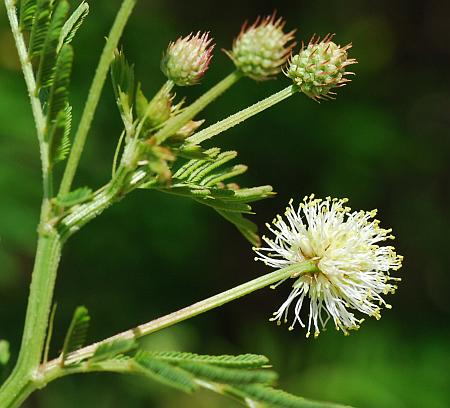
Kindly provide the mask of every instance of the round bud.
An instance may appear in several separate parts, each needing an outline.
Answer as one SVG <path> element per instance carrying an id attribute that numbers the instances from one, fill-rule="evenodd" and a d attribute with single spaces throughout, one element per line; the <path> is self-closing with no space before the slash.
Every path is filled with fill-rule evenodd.
<path id="1" fill-rule="evenodd" d="M 280 72 L 282 67 L 286 62 L 294 45 L 293 43 L 289 44 L 293 39 L 294 30 L 286 34 L 282 31 L 285 24 L 282 18 L 275 19 L 275 14 L 262 19 L 258 18 L 249 28 L 245 22 L 239 35 L 234 41 L 232 51 L 227 51 L 227 53 L 239 70 L 245 75 L 255 80 L 266 80 L 276 75 Z"/>
<path id="2" fill-rule="evenodd" d="M 299 53 L 293 56 L 285 73 L 300 89 L 305 94 L 315 100 L 322 99 L 333 99 L 333 95 L 336 95 L 331 89 L 344 86 L 351 81 L 344 76 L 354 73 L 346 71 L 346 66 L 357 63 L 356 59 L 348 59 L 347 50 L 351 48 L 351 44 L 342 47 L 331 41 L 334 35 L 327 35 L 321 42 L 319 38 L 312 38 L 306 47 L 303 45 Z"/>
<path id="3" fill-rule="evenodd" d="M 161 69 L 168 79 L 180 86 L 188 86 L 197 84 L 206 71 L 212 58 L 212 52 L 215 44 L 211 45 L 212 40 L 206 32 L 202 34 L 198 32 L 194 35 L 192 33 L 185 37 L 181 37 L 176 41 L 169 44 L 168 48 L 161 61 Z"/>

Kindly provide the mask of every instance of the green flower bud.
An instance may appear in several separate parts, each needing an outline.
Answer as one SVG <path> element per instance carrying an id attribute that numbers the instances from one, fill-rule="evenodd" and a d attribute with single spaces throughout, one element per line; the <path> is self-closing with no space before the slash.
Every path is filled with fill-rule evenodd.
<path id="1" fill-rule="evenodd" d="M 212 58 L 212 52 L 215 44 L 211 45 L 212 40 L 207 32 L 203 33 L 198 32 L 194 35 L 192 33 L 185 37 L 181 37 L 176 41 L 169 44 L 168 48 L 161 61 L 161 69 L 168 79 L 180 86 L 188 86 L 197 84 L 206 71 Z"/>
<path id="2" fill-rule="evenodd" d="M 232 51 L 227 51 L 227 55 L 231 58 L 238 69 L 245 75 L 255 80 L 266 80 L 278 74 L 286 62 L 295 43 L 288 44 L 293 38 L 295 30 L 285 34 L 283 30 L 285 23 L 282 18 L 275 19 L 275 13 L 263 19 L 258 18 L 251 26 L 247 27 L 247 23 L 244 24 L 239 35 L 234 41 Z"/>
<path id="3" fill-rule="evenodd" d="M 356 59 L 348 59 L 347 50 L 351 48 L 351 44 L 341 47 L 332 42 L 333 35 L 326 35 L 323 40 L 313 37 L 306 47 L 302 44 L 302 48 L 298 54 L 293 56 L 285 73 L 300 89 L 304 93 L 311 98 L 316 100 L 321 99 L 334 99 L 335 92 L 330 91 L 334 88 L 344 86 L 351 81 L 344 76 L 355 73 L 346 71 L 346 66 L 357 63 Z"/>

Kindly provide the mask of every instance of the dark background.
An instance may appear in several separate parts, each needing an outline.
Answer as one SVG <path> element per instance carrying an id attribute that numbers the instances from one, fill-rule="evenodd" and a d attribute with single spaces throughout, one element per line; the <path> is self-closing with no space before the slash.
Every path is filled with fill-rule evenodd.
<path id="1" fill-rule="evenodd" d="M 320 196 L 348 197 L 354 209 L 378 209 L 383 226 L 393 226 L 398 251 L 405 256 L 399 292 L 388 300 L 394 307 L 378 322 L 370 318 L 359 331 L 347 337 L 330 329 L 316 340 L 304 339 L 304 330 L 289 331 L 266 320 L 290 292 L 286 285 L 276 291 L 264 290 L 143 340 L 144 347 L 211 353 L 261 353 L 267 355 L 281 374 L 280 386 L 296 394 L 366 407 L 450 407 L 448 368 L 450 364 L 448 317 L 449 250 L 448 243 L 450 89 L 448 85 L 450 46 L 450 3 L 443 1 L 411 2 L 241 1 L 213 2 L 194 0 L 188 2 L 141 0 L 129 23 L 123 42 L 128 58 L 136 63 L 137 75 L 149 96 L 165 81 L 159 69 L 160 56 L 169 41 L 195 30 L 210 30 L 218 43 L 213 63 L 201 86 L 178 90 L 178 95 L 193 100 L 234 68 L 220 48 L 229 48 L 243 21 L 276 10 L 287 19 L 287 29 L 298 28 L 297 39 L 307 41 L 313 33 L 336 32 L 336 43 L 354 42 L 351 55 L 359 59 L 353 84 L 339 91 L 337 101 L 318 104 L 300 94 L 216 138 L 215 144 L 240 151 L 240 160 L 251 168 L 240 181 L 244 185 L 272 184 L 279 195 L 254 206 L 257 213 L 253 218 L 261 227 L 283 208 L 291 197 L 297 200 L 312 192 Z M 238 232 L 212 211 L 193 202 L 139 190 L 78 233 L 66 246 L 55 293 L 58 304 L 53 352 L 57 352 L 75 306 L 87 305 L 94 321 L 88 338 L 97 340 L 179 308 L 268 272 L 265 266 L 254 262 L 251 248 Z M 30 109 L 3 7 L 0 10 L 0 337 L 10 340 L 15 357 L 19 343 L 35 247 L 41 183 L 40 166 Z M 110 375 L 91 375 L 60 380 L 32 397 L 27 407 L 230 407 L 234 404 L 206 392 L 191 397 L 140 379 Z M 76 59 L 72 90 L 76 124 L 104 41 L 120 1 L 92 1 L 91 13 L 75 41 Z M 108 180 L 112 157 L 120 130 L 119 116 L 108 84 L 86 147 L 76 184 L 98 186 Z M 202 116 L 212 122 L 245 107 L 289 84 L 282 76 L 276 81 L 258 83 L 245 79 L 207 109 Z"/>

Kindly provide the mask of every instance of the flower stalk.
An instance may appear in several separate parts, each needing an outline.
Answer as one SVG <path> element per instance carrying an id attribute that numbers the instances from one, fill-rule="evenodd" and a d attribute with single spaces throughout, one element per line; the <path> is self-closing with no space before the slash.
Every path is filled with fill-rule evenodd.
<path id="1" fill-rule="evenodd" d="M 128 340 L 137 339 L 196 316 L 235 300 L 258 290 L 292 277 L 298 277 L 304 274 L 313 272 L 317 270 L 316 264 L 312 261 L 307 261 L 283 268 L 250 281 L 231 289 L 196 303 L 172 313 L 118 334 L 104 340 L 82 348 L 68 355 L 66 359 L 67 365 L 84 360 L 91 357 L 99 346 L 119 340 Z M 58 359 L 50 362 L 46 365 L 46 370 L 50 370 L 54 366 L 60 363 Z"/>
<path id="2" fill-rule="evenodd" d="M 290 85 L 282 90 L 254 104 L 249 107 L 238 112 L 206 128 L 186 139 L 187 144 L 198 144 L 215 136 L 233 127 L 255 115 L 288 98 L 298 92 L 298 87 L 294 85 Z"/>

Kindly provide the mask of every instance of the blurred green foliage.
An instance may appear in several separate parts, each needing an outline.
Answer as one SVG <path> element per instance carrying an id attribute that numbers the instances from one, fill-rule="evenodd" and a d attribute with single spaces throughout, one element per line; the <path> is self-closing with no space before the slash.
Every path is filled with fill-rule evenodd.
<path id="1" fill-rule="evenodd" d="M 449 4 L 435 0 L 428 2 L 347 2 L 229 1 L 223 4 L 198 0 L 187 2 L 157 0 L 140 2 L 122 41 L 129 58 L 134 61 L 145 92 L 155 92 L 164 80 L 159 70 L 159 59 L 168 42 L 192 31 L 211 30 L 218 44 L 213 64 L 202 85 L 185 90 L 190 101 L 233 69 L 220 48 L 229 48 L 243 20 L 277 9 L 288 21 L 287 28 L 299 27 L 298 38 L 307 41 L 313 33 L 337 32 L 336 42 L 355 44 L 351 54 L 358 58 L 357 76 L 350 86 L 340 91 L 337 101 L 319 104 L 299 95 L 217 138 L 217 144 L 240 151 L 240 160 L 251 167 L 244 179 L 250 184 L 273 184 L 279 196 L 256 205 L 255 221 L 261 226 L 284 208 L 290 196 L 299 199 L 306 194 L 348 196 L 353 209 L 379 208 L 382 224 L 395 228 L 397 250 L 405 256 L 399 293 L 390 299 L 394 307 L 378 322 L 370 320 L 348 338 L 331 330 L 315 340 L 306 340 L 301 330 L 290 332 L 266 321 L 290 289 L 266 290 L 143 340 L 145 348 L 209 353 L 259 353 L 268 355 L 281 375 L 281 386 L 296 394 L 366 407 L 450 407 L 448 368 L 450 364 L 448 315 L 449 252 L 448 243 L 450 90 L 442 84 L 449 68 Z M 88 306 L 94 321 L 88 338 L 96 340 L 191 303 L 268 271 L 254 261 L 250 247 L 234 228 L 211 211 L 189 201 L 142 190 L 133 194 L 77 234 L 65 249 L 56 290 L 57 310 L 53 354 L 61 349 L 64 331 L 77 304 Z M 32 118 L 4 10 L 0 9 L 0 337 L 10 341 L 13 358 L 17 353 L 33 259 L 40 199 L 41 177 Z M 62 379 L 31 398 L 26 407 L 230 407 L 234 405 L 206 392 L 191 397 L 138 378 L 102 374 Z M 75 44 L 76 55 L 73 84 L 74 122 L 78 120 L 100 50 L 120 0 L 91 2 L 92 11 Z M 77 184 L 98 186 L 107 180 L 120 128 L 120 120 L 108 85 L 91 132 Z M 203 116 L 211 123 L 284 87 L 288 79 L 281 79 L 258 84 L 246 79 L 206 110 Z"/>

